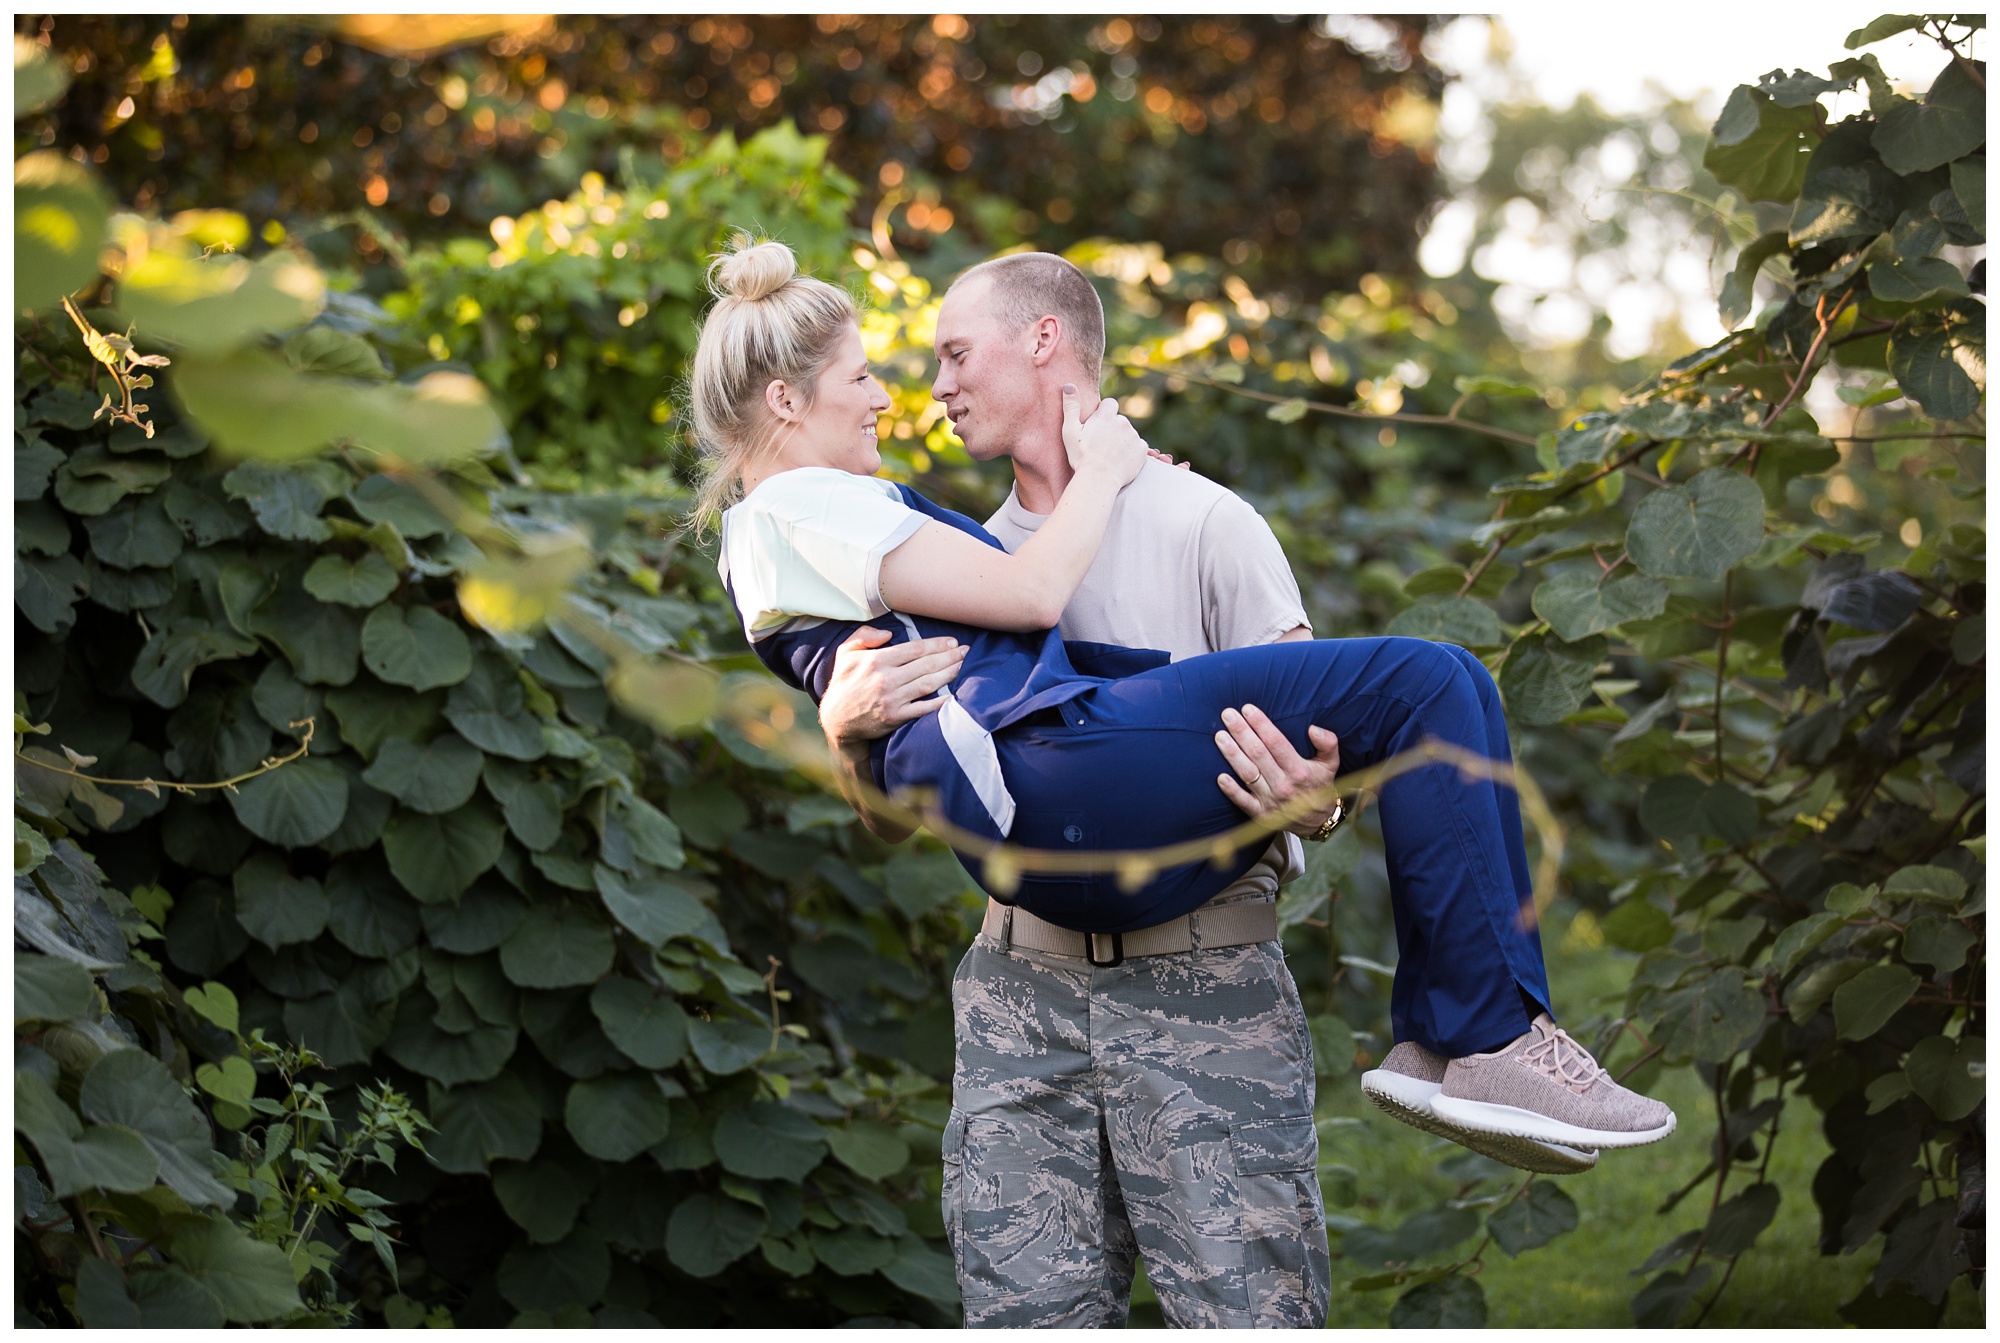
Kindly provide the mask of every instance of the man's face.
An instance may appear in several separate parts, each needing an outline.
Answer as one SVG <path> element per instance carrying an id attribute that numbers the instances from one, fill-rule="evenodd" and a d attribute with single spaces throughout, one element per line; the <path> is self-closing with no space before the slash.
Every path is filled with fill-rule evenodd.
<path id="1" fill-rule="evenodd" d="M 943 403 L 955 431 L 975 460 L 991 460 L 1009 453 L 1025 429 L 1047 414 L 1033 357 L 1034 327 L 1010 333 L 992 310 L 990 281 L 982 278 L 953 287 L 942 304 L 936 327 L 935 350 L 939 364 L 932 395 Z"/>

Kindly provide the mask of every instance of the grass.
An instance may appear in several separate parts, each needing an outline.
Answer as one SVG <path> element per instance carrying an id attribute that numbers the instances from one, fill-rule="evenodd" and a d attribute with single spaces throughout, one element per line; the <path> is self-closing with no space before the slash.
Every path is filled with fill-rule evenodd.
<path id="1" fill-rule="evenodd" d="M 1658 1247 L 1706 1222 L 1712 1178 L 1663 1216 L 1656 1209 L 1705 1167 L 1716 1117 L 1712 1099 L 1691 1069 L 1667 1071 L 1650 1091 L 1676 1109 L 1680 1126 L 1670 1138 L 1649 1147 L 1605 1154 L 1595 1171 L 1556 1179 L 1579 1207 L 1578 1228 L 1515 1260 L 1489 1245 L 1478 1278 L 1487 1298 L 1489 1327 L 1633 1327 L 1628 1303 L 1647 1278 L 1628 1276 Z M 1704 1324 L 1716 1327 L 1846 1327 L 1836 1311 L 1868 1281 L 1881 1241 L 1851 1256 L 1822 1257 L 1818 1252 L 1819 1213 L 1810 1193 L 1813 1175 L 1827 1151 L 1817 1110 L 1805 1099 L 1788 1101 L 1768 1177 L 1783 1193 L 1776 1219 L 1741 1260 Z M 1321 1169 L 1338 1162 L 1360 1173 L 1357 1205 L 1327 1210 L 1385 1228 L 1456 1196 L 1464 1185 L 1437 1170 L 1440 1162 L 1464 1150 L 1390 1119 L 1366 1103 L 1354 1074 L 1320 1082 Z M 1557 1008 L 1572 1022 L 1615 1009 L 1630 971 L 1629 957 L 1588 944 L 1588 923 L 1573 938 L 1569 919 L 1558 910 L 1546 928 L 1545 945 Z M 1329 1328 L 1384 1327 L 1399 1290 L 1352 1292 L 1346 1284 L 1373 1271 L 1341 1257 L 1336 1233 Z M 1949 1300 L 1945 1325 L 1977 1328 L 1984 1320 L 1984 1304 L 1962 1279 Z M 1158 1308 L 1142 1281 L 1135 1295 L 1133 1327 L 1160 1324 Z M 1505 1191 L 1516 1182 L 1488 1179 L 1471 1192 L 1476 1197 Z M 1728 1186 L 1733 1194 L 1748 1181 L 1738 1174 Z M 1453 1253 L 1470 1253 L 1476 1238 Z"/>

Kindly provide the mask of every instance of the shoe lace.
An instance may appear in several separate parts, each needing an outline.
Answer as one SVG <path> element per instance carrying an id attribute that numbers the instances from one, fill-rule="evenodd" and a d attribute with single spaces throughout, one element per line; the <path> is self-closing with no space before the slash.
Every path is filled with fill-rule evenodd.
<path id="1" fill-rule="evenodd" d="M 1554 1078 L 1580 1095 L 1607 1073 L 1582 1046 L 1578 1044 L 1560 1027 L 1542 1034 L 1540 1039 L 1524 1048 L 1520 1056 L 1523 1062 Z"/>

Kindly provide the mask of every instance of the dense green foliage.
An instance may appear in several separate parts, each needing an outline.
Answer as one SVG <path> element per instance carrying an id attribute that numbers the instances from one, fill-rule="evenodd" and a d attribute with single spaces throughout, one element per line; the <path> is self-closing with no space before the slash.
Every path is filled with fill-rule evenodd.
<path id="1" fill-rule="evenodd" d="M 887 471 L 976 514 L 1006 485 L 966 459 L 926 395 L 932 266 L 853 226 L 866 198 L 825 142 L 781 127 L 742 142 L 679 127 L 674 159 L 565 160 L 550 204 L 403 254 L 379 306 L 229 215 L 117 218 L 96 173 L 52 152 L 16 164 L 22 349 L 17 386 L 17 900 L 17 1164 L 32 1167 L 16 1301 L 43 1321 L 702 1322 L 949 1321 L 955 1289 L 938 1245 L 936 1144 L 950 1065 L 948 979 L 978 907 L 955 864 L 932 847 L 887 851 L 772 747 L 813 723 L 749 658 L 709 560 L 678 528 L 689 466 L 674 414 L 706 257 L 734 227 L 766 227 L 870 300 L 866 340 L 896 399 Z M 1256 501 L 1292 556 L 1321 635 L 1401 632 L 1464 642 L 1497 670 L 1526 764 L 1561 817 L 1571 938 L 1637 969 L 1615 1016 L 1564 1003 L 1567 1025 L 1633 1085 L 1710 1092 L 1718 1119 L 1695 1191 L 1708 1217 L 1647 1261 L 1632 1314 L 1646 1324 L 1704 1319 L 1779 1208 L 1814 1201 L 1826 1252 L 1872 1256 L 1875 1284 L 1843 1308 L 1856 1322 L 1930 1322 L 1957 1275 L 1983 1273 L 1983 262 L 1983 69 L 1954 57 L 1922 104 L 1892 94 L 1863 58 L 1737 91 L 1715 131 L 1707 172 L 1743 200 L 1723 314 L 1742 329 L 1617 398 L 1536 377 L 1500 335 L 1476 276 L 1422 288 L 1371 272 L 1345 293 L 1159 242 L 1081 241 L 1069 253 L 1102 283 L 1118 392 L 1150 438 Z M 1575 1200 L 1461 1154 L 1426 1182 L 1450 1193 L 1378 1225 L 1375 1168 L 1323 1167 L 1335 1244 L 1404 1325 L 1482 1323 L 1481 1267 L 1575 1228 Z M 1279 910 L 1326 1076 L 1382 1053 L 1393 931 L 1363 824 L 1324 850 Z M 1816 1107 L 1832 1152 L 1807 1190 L 1769 1165 L 1793 1096 Z M 1860 79 L 1870 109 L 1829 126 L 1821 99 Z M 1803 404 L 1815 377 L 1841 391 L 1838 424 Z M 868 59 L 923 28 L 879 19 Z M 255 772 L 231 791 L 175 789 Z M 609 24 L 574 50 L 612 52 Z"/>

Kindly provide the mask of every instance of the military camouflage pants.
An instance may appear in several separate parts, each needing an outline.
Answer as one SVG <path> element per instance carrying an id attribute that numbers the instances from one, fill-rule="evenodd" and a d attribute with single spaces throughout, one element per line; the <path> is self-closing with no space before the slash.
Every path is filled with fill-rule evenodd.
<path id="1" fill-rule="evenodd" d="M 1322 1327 L 1328 1308 L 1329 1260 L 1319 1184 L 1310 1037 L 1298 995 L 1276 942 L 1132 959 L 1112 968 L 1093 968 L 1084 960 L 1007 947 L 982 933 L 964 957 L 953 982 L 957 1045 L 953 1108 L 944 1139 L 944 1219 L 954 1252 L 968 1326 L 1122 1327 L 1126 1319 L 1136 1251 L 1170 1324 L 1182 1327 Z"/>

